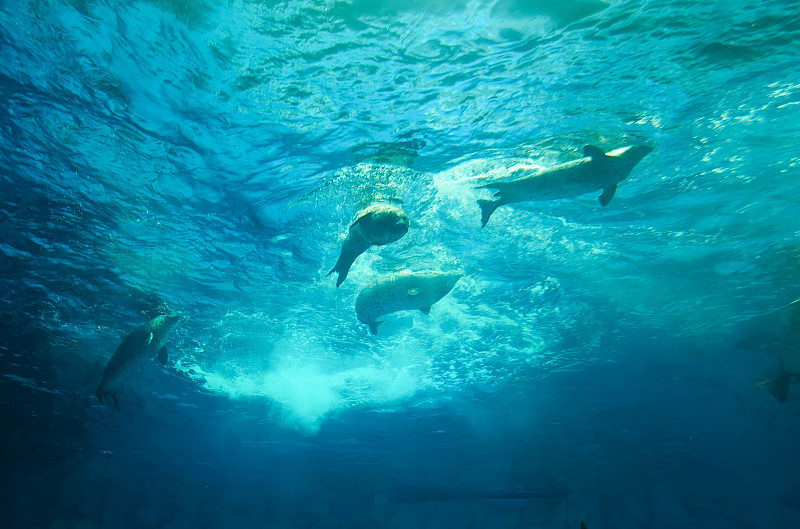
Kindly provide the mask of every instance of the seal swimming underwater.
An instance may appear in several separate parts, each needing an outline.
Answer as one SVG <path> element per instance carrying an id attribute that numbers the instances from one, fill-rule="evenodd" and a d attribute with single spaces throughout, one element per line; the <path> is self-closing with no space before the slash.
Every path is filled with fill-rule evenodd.
<path id="1" fill-rule="evenodd" d="M 479 186 L 479 188 L 497 189 L 493 195 L 497 200 L 478 200 L 482 215 L 482 226 L 485 227 L 492 213 L 500 206 L 513 203 L 542 200 L 550 200 L 577 196 L 600 189 L 604 190 L 599 197 L 600 204 L 605 207 L 614 196 L 618 184 L 626 178 L 637 163 L 654 149 L 650 146 L 644 145 L 627 146 L 607 153 L 595 146 L 588 145 L 584 146 L 584 158 L 561 164 L 545 170 L 533 169 L 526 167 L 519 168 L 512 173 L 524 173 L 519 177 L 510 181 L 499 181 Z"/>
<path id="2" fill-rule="evenodd" d="M 106 400 L 111 397 L 115 409 L 119 411 L 118 395 L 126 380 L 135 372 L 136 368 L 154 356 L 164 365 L 167 360 L 167 354 L 165 346 L 170 328 L 181 318 L 176 315 L 161 315 L 154 318 L 147 323 L 133 330 L 120 344 L 107 364 L 100 383 L 96 390 L 96 394 L 101 403 L 106 404 Z"/>
<path id="3" fill-rule="evenodd" d="M 358 256 L 374 245 L 379 246 L 397 241 L 407 233 L 409 226 L 409 220 L 407 216 L 400 208 L 386 204 L 373 204 L 359 212 L 354 222 L 350 227 L 339 257 L 335 265 L 327 275 L 338 272 L 337 287 L 345 280 L 352 264 Z"/>
<path id="4" fill-rule="evenodd" d="M 356 312 L 359 320 L 368 325 L 372 334 L 377 334 L 377 328 L 383 321 L 376 321 L 380 316 L 403 310 L 419 310 L 427 315 L 430 311 L 431 306 L 450 292 L 463 274 L 457 273 L 425 272 L 413 272 L 406 271 L 386 276 L 379 279 L 363 289 L 356 298 Z"/>
<path id="5" fill-rule="evenodd" d="M 778 360 L 778 375 L 774 378 L 761 383 L 780 403 L 788 402 L 790 383 L 792 379 L 800 380 L 800 298 L 777 310 L 779 333 L 776 340 L 769 344 L 777 350 Z"/>

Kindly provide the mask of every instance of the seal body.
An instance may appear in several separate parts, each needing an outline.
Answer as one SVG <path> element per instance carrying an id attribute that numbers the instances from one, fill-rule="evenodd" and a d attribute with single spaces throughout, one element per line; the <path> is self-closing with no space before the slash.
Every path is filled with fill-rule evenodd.
<path id="1" fill-rule="evenodd" d="M 450 292 L 462 275 L 458 273 L 424 272 L 410 272 L 406 271 L 383 277 L 363 289 L 359 294 L 356 300 L 356 312 L 360 321 L 368 325 L 372 333 L 376 335 L 378 326 L 383 321 L 376 321 L 380 316 L 403 310 L 419 310 L 425 314 L 429 313 L 431 306 Z"/>
<path id="2" fill-rule="evenodd" d="M 409 220 L 407 216 L 400 208 L 387 204 L 373 204 L 359 212 L 349 231 L 336 264 L 327 275 L 337 272 L 337 287 L 344 281 L 355 259 L 372 246 L 381 246 L 398 240 L 407 233 L 409 226 Z"/>
<path id="3" fill-rule="evenodd" d="M 606 153 L 597 147 L 588 145 L 584 147 L 584 158 L 558 165 L 546 170 L 520 168 L 512 173 L 516 178 L 510 181 L 493 182 L 479 187 L 496 190 L 493 196 L 497 200 L 478 200 L 482 215 L 482 226 L 486 225 L 492 213 L 499 207 L 507 204 L 530 201 L 559 199 L 577 196 L 597 190 L 603 190 L 599 198 L 601 205 L 606 206 L 611 200 L 616 192 L 617 184 L 624 180 L 639 161 L 652 151 L 652 147 L 644 145 L 628 146 Z"/>
<path id="4" fill-rule="evenodd" d="M 167 360 L 166 343 L 170 329 L 181 318 L 176 315 L 162 315 L 154 318 L 147 323 L 133 330 L 120 344 L 107 364 L 100 383 L 96 390 L 96 394 L 101 403 L 106 404 L 110 396 L 115 409 L 119 410 L 118 394 L 125 382 L 144 363 L 156 355 L 161 363 L 165 364 Z"/>

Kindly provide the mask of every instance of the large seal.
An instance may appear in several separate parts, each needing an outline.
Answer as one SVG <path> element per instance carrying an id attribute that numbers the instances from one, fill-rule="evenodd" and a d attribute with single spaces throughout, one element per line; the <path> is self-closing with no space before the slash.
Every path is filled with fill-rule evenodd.
<path id="1" fill-rule="evenodd" d="M 169 331 L 174 324 L 179 321 L 180 317 L 176 315 L 162 315 L 154 318 L 147 323 L 133 330 L 120 344 L 107 364 L 100 383 L 96 390 L 96 394 L 101 403 L 105 404 L 110 396 L 115 409 L 120 410 L 118 395 L 125 382 L 138 368 L 142 364 L 154 356 L 164 365 L 167 360 L 167 352 L 165 347 Z"/>
<path id="2" fill-rule="evenodd" d="M 602 189 L 602 193 L 598 198 L 602 206 L 606 206 L 611 200 L 616 192 L 617 184 L 626 179 L 633 168 L 638 162 L 653 150 L 652 146 L 642 145 L 628 146 L 606 153 L 596 146 L 586 145 L 584 149 L 584 158 L 558 165 L 546 170 L 535 169 L 528 166 L 523 166 L 512 171 L 512 175 L 521 174 L 512 180 L 492 182 L 479 188 L 497 189 L 493 196 L 498 200 L 478 200 L 482 215 L 482 226 L 486 225 L 492 213 L 500 206 L 518 202 L 559 199 L 577 196 L 597 190 Z"/>
<path id="3" fill-rule="evenodd" d="M 407 310 L 419 310 L 427 315 L 430 311 L 431 306 L 450 292 L 462 275 L 458 273 L 424 272 L 413 272 L 406 271 L 384 276 L 363 289 L 356 298 L 356 313 L 361 322 L 367 324 L 373 334 L 377 334 L 377 329 L 382 321 L 377 321 L 378 317 L 398 311 Z"/>
<path id="4" fill-rule="evenodd" d="M 406 214 L 399 208 L 388 204 L 380 204 L 372 205 L 360 211 L 350 228 L 339 257 L 335 265 L 327 275 L 337 272 L 338 276 L 336 286 L 338 287 L 346 278 L 350 268 L 356 258 L 372 246 L 381 246 L 398 240 L 407 233 L 409 226 L 409 220 Z"/>

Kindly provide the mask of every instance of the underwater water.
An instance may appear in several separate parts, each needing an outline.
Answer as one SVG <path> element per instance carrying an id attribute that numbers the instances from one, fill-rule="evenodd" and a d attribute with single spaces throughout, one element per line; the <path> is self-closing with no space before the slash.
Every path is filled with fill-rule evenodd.
<path id="1" fill-rule="evenodd" d="M 623 529 L 800 527 L 800 384 L 791 379 L 785 403 L 763 382 L 800 372 L 800 322 L 786 306 L 800 296 L 800 53 L 800 5 L 795 1 L 476 0 L 472 1 L 260 0 L 0 0 L 0 525 L 9 528 L 554 528 Z M 477 200 L 492 197 L 485 185 L 526 164 L 543 170 L 583 157 L 584 144 L 608 151 L 633 144 L 652 147 L 602 208 L 598 190 L 558 199 L 503 204 L 483 228 Z M 365 287 L 403 270 L 460 272 L 456 286 L 430 308 L 387 314 L 376 335 L 356 316 L 356 298 Z M 167 337 L 167 365 L 148 360 L 130 373 L 119 395 L 119 412 L 94 395 L 107 364 L 126 335 L 166 312 L 182 316 Z M 392 203 L 408 214 L 408 234 L 358 255 L 340 288 L 330 275 L 357 213 L 373 203 Z"/>

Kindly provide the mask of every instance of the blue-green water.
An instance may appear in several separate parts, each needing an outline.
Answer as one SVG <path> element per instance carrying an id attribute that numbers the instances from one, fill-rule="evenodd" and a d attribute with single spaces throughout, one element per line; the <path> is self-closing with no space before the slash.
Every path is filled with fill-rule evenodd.
<path id="1" fill-rule="evenodd" d="M 698 2 L 567 0 L 406 1 L 0 1 L 0 304 L 0 518 L 4 527 L 324 528 L 579 528 L 710 528 L 794 527 L 800 525 L 800 384 L 791 383 L 789 401 L 779 404 L 761 384 L 793 358 L 796 331 L 776 310 L 800 296 L 800 194 L 800 5 L 793 1 Z M 609 150 L 636 143 L 654 146 L 603 208 L 596 195 L 502 206 L 481 229 L 478 186 L 522 163 L 545 167 L 580 158 L 585 143 Z M 403 312 L 389 316 L 374 337 L 355 315 L 355 296 L 374 279 L 404 270 L 461 270 L 465 276 L 429 313 Z M 106 364 L 125 335 L 166 310 L 184 317 L 171 334 L 167 368 L 151 363 L 131 379 L 118 413 L 100 404 L 94 393 Z M 411 221 L 406 237 L 362 254 L 339 289 L 329 273 L 356 212 L 378 199 L 400 204 Z"/>

